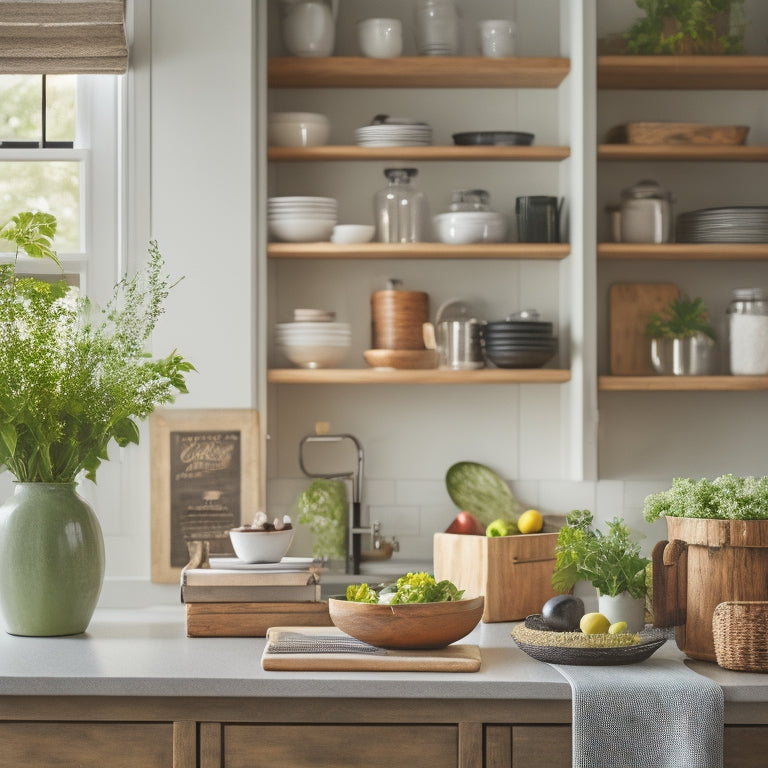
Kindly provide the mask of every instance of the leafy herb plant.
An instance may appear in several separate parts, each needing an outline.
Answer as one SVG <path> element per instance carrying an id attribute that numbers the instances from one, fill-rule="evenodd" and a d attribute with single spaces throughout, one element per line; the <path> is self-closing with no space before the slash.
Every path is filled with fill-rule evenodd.
<path id="1" fill-rule="evenodd" d="M 710 321 L 708 311 L 702 299 L 698 297 L 692 300 L 685 296 L 670 301 L 669 305 L 659 313 L 652 313 L 647 322 L 645 332 L 651 338 L 684 338 L 693 337 L 700 333 L 714 340 L 716 338 L 714 329 Z"/>
<path id="2" fill-rule="evenodd" d="M 652 522 L 665 516 L 713 519 L 768 519 L 768 477 L 738 477 L 727 473 L 713 480 L 704 479 L 675 478 L 671 489 L 650 495 L 645 499 L 643 513 L 646 520 Z"/>
<path id="3" fill-rule="evenodd" d="M 628 54 L 672 55 L 677 54 L 743 54 L 743 0 L 635 0 L 637 6 L 645 12 L 645 16 L 638 19 L 624 35 Z"/>
<path id="4" fill-rule="evenodd" d="M 650 561 L 640 555 L 640 545 L 632 541 L 630 532 L 623 519 L 616 517 L 607 522 L 608 532 L 604 533 L 593 527 L 593 515 L 587 510 L 574 510 L 566 516 L 566 525 L 559 531 L 556 549 L 556 562 L 551 584 L 557 592 L 567 592 L 579 581 L 588 581 L 597 589 L 600 595 L 615 596 L 627 591 L 632 597 L 639 598 L 646 596 L 646 568 Z"/>
<path id="5" fill-rule="evenodd" d="M 163 272 L 164 262 L 155 242 L 150 243 L 146 270 L 119 282 L 108 304 L 101 310 L 63 281 L 49 282 L 31 277 L 19 277 L 16 272 L 19 253 L 58 261 L 53 246 L 57 220 L 49 214 L 21 212 L 0 229 L 0 238 L 16 245 L 14 262 L 0 266 L 0 466 L 8 469 L 19 482 L 71 483 L 82 470 L 94 483 L 97 467 L 108 458 L 108 447 L 112 440 L 120 446 L 140 442 L 137 421 L 146 418 L 157 406 L 173 402 L 176 394 L 186 392 L 185 374 L 194 368 L 175 351 L 163 358 L 153 360 L 144 348 L 163 310 L 163 303 L 172 285 Z"/>
<path id="6" fill-rule="evenodd" d="M 318 478 L 312 481 L 307 489 L 300 494 L 297 500 L 298 522 L 309 525 L 310 530 L 314 535 L 312 555 L 319 558 L 342 559 L 346 556 L 346 540 L 348 508 L 346 486 L 342 480 Z"/>

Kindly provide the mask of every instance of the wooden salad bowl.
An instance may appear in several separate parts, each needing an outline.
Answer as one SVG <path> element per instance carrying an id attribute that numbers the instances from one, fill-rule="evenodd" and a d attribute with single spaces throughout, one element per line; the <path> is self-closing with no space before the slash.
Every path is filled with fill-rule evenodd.
<path id="1" fill-rule="evenodd" d="M 353 602 L 337 598 L 329 598 L 329 609 L 330 617 L 336 627 L 354 638 L 381 648 L 409 650 L 442 648 L 464 637 L 471 632 L 481 619 L 484 606 L 484 596 L 448 602 L 400 604 L 393 605 Z"/>

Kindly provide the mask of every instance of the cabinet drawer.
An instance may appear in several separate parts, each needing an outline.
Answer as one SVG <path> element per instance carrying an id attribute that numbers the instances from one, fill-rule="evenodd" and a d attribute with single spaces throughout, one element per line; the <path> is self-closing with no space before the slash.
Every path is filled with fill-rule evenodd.
<path id="1" fill-rule="evenodd" d="M 0 768 L 19 768 L 60 765 L 75 766 L 80 768 L 167 768 L 173 764 L 173 724 L 89 723 L 57 722 L 0 722 Z"/>
<path id="2" fill-rule="evenodd" d="M 512 768 L 570 768 L 572 748 L 571 731 L 570 725 L 528 725 L 512 727 Z"/>
<path id="3" fill-rule="evenodd" d="M 458 727 L 453 725 L 373 725 L 369 726 L 349 725 L 224 725 L 224 768 L 341 768 L 363 766 L 370 768 L 390 768 L 399 764 L 410 765 L 417 764 L 421 768 L 458 768 Z"/>
<path id="4" fill-rule="evenodd" d="M 768 726 L 756 725 L 758 726 L 726 726 L 724 733 L 724 763 L 727 768 L 764 768 L 768 751 Z"/>

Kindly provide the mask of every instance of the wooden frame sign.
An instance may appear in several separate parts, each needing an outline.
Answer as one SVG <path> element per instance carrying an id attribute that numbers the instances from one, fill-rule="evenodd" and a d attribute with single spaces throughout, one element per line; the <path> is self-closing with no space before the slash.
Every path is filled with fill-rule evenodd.
<path id="1" fill-rule="evenodd" d="M 210 540 L 212 555 L 233 554 L 227 533 L 230 528 L 251 522 L 260 505 L 259 413 L 255 410 L 201 410 L 159 409 L 150 416 L 151 498 L 151 580 L 156 583 L 178 583 L 182 568 L 189 562 L 188 540 Z"/>

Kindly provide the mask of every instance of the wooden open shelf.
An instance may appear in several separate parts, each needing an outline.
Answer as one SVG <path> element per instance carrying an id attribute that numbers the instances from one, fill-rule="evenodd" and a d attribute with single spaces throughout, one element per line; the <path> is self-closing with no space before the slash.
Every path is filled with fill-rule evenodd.
<path id="1" fill-rule="evenodd" d="M 493 368 L 474 370 L 456 371 L 432 369 L 424 370 L 362 369 L 324 369 L 310 370 L 309 369 L 270 369 L 266 378 L 269 383 L 284 384 L 427 384 L 469 384 L 564 383 L 570 380 L 570 369 L 499 369 Z"/>
<path id="2" fill-rule="evenodd" d="M 613 243 L 599 243 L 597 247 L 597 257 L 602 260 L 653 260 L 728 261 L 751 261 L 768 260 L 768 243 L 748 244 L 735 244 L 731 243 L 721 244 L 697 244 L 679 243 L 657 244 Z"/>
<path id="3" fill-rule="evenodd" d="M 484 57 L 438 57 L 418 56 L 381 59 L 362 57 L 339 57 L 317 58 L 286 57 L 270 58 L 268 64 L 268 84 L 270 88 L 322 88 L 326 87 L 405 88 L 554 88 L 560 85 L 570 71 L 569 59 L 556 57 L 515 57 L 500 59 Z"/>
<path id="4" fill-rule="evenodd" d="M 597 56 L 597 83 L 599 89 L 703 90 L 759 90 L 768 89 L 768 57 L 760 56 L 628 56 Z"/>
<path id="5" fill-rule="evenodd" d="M 606 144 L 597 146 L 597 160 L 612 161 L 647 161 L 651 160 L 670 161 L 693 161 L 768 162 L 768 146 L 760 145 L 636 145 L 625 144 Z"/>
<path id="6" fill-rule="evenodd" d="M 571 246 L 567 243 L 500 243 L 457 245 L 438 243 L 411 243 L 407 244 L 374 242 L 370 243 L 342 245 L 326 242 L 313 243 L 269 243 L 267 247 L 267 258 L 314 259 L 495 259 L 542 260 L 562 260 L 569 255 Z"/>
<path id="7" fill-rule="evenodd" d="M 360 161 L 393 160 L 434 161 L 561 161 L 570 157 L 570 148 L 563 146 L 425 146 L 372 147 L 328 145 L 316 147 L 268 147 L 268 160 L 275 162 Z"/>
<path id="8" fill-rule="evenodd" d="M 768 376 L 739 376 L 718 375 L 714 376 L 598 376 L 598 390 L 603 391 L 759 391 L 768 390 Z"/>

